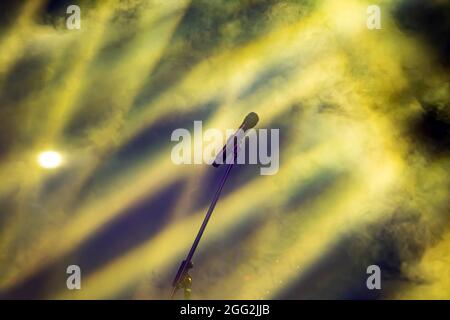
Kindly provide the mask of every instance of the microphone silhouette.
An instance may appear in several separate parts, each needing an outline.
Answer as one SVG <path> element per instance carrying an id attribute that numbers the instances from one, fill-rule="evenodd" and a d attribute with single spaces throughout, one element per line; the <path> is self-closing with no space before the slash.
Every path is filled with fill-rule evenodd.
<path id="1" fill-rule="evenodd" d="M 193 267 L 192 260 L 193 256 L 202 236 L 208 222 L 211 216 L 227 178 L 233 166 L 234 162 L 227 163 L 227 167 L 217 190 L 209 207 L 205 217 L 189 252 L 185 260 L 183 260 L 172 283 L 173 288 L 171 296 L 172 300 L 177 290 L 183 287 L 184 291 L 185 299 L 189 299 L 191 294 L 191 289 L 192 279 L 188 272 Z M 231 140 L 233 144 L 233 151 L 234 157 L 236 157 L 237 151 L 237 140 L 239 132 L 244 132 L 254 127 L 258 123 L 259 119 L 258 115 L 252 111 L 245 118 L 238 130 L 230 139 L 216 158 L 218 160 L 221 154 L 226 158 L 227 148 Z M 213 166 L 218 167 L 222 162 L 220 161 L 214 161 Z"/>
<path id="2" fill-rule="evenodd" d="M 232 154 L 233 156 L 233 160 L 237 157 L 238 147 L 244 136 L 246 131 L 254 127 L 258 123 L 259 119 L 258 115 L 254 112 L 250 112 L 246 117 L 236 132 L 229 138 L 227 142 L 222 149 L 217 155 L 212 165 L 217 168 L 222 164 L 227 163 L 227 158 Z"/>

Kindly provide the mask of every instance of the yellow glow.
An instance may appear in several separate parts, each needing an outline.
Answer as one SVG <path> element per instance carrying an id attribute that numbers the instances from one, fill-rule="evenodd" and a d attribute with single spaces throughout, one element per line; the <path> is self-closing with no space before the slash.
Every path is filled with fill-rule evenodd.
<path id="1" fill-rule="evenodd" d="M 59 167 L 62 163 L 63 159 L 60 153 L 55 151 L 47 151 L 40 153 L 38 157 L 38 162 L 40 166 L 46 169 L 53 169 Z"/>
<path id="2" fill-rule="evenodd" d="M 417 146 L 420 142 L 408 135 L 410 121 L 423 111 L 411 86 L 409 68 L 421 75 L 429 57 L 411 37 L 405 37 L 389 14 L 396 0 L 383 0 L 383 30 L 369 31 L 366 26 L 368 0 L 318 0 L 309 13 L 299 17 L 294 14 L 309 1 L 281 3 L 267 9 L 268 28 L 233 45 L 227 43 L 241 27 L 239 17 L 219 30 L 225 41 L 206 54 L 197 49 L 187 10 L 212 10 L 206 2 L 152 0 L 104 1 L 83 16 L 82 31 L 70 32 L 35 23 L 32 18 L 42 0 L 23 6 L 21 17 L 0 43 L 0 85 L 17 62 L 18 52 L 45 57 L 38 81 L 43 87 L 18 102 L 6 100 L 25 124 L 16 131 L 25 137 L 33 136 L 26 148 L 14 147 L 8 157 L 0 159 L 0 201 L 13 193 L 8 218 L 0 232 L 0 294 L 20 287 L 49 270 L 53 272 L 65 257 L 77 257 L 112 225 L 135 219 L 134 206 L 157 198 L 175 185 L 181 186 L 171 209 L 167 209 L 166 223 L 113 257 L 101 258 L 93 269 L 83 275 L 83 290 L 68 291 L 55 280 L 39 293 L 39 298 L 117 298 L 123 291 L 134 290 L 134 297 L 165 299 L 171 286 L 160 285 L 184 257 L 207 210 L 204 203 L 197 203 L 197 195 L 213 191 L 205 189 L 213 171 L 209 166 L 175 166 L 170 160 L 171 142 L 163 136 L 156 151 L 133 150 L 129 160 L 117 159 L 116 155 L 155 125 L 171 125 L 171 119 L 185 120 L 193 115 L 204 122 L 204 128 L 228 128 L 239 124 L 240 116 L 254 110 L 260 115 L 259 128 L 280 128 L 283 135 L 279 174 L 269 177 L 253 176 L 241 184 L 237 172 L 233 172 L 202 240 L 192 276 L 195 282 L 194 298 L 273 298 L 303 277 L 347 235 L 385 217 L 405 204 L 436 223 L 448 224 L 448 218 L 440 216 L 448 202 L 449 158 L 428 159 Z M 422 261 L 407 266 L 412 277 L 422 279 L 424 284 L 390 294 L 396 298 L 449 298 L 450 234 L 448 230 L 439 244 L 425 247 Z M 26 170 L 31 166 L 54 170 L 65 163 L 64 155 L 52 149 L 36 154 L 42 147 L 53 145 L 72 152 L 69 178 L 46 194 L 46 180 L 53 176 L 42 170 Z M 232 266 L 218 263 L 227 252 L 244 254 Z M 136 11 L 136 17 L 117 25 L 117 18 L 130 9 Z M 205 270 L 219 270 L 228 281 L 207 278 Z M 447 81 L 448 76 L 434 71 L 427 84 Z M 122 236 L 134 238 L 132 227 L 110 235 L 115 241 Z M 245 11 L 252 1 L 243 1 L 232 10 Z M 155 214 L 160 208 L 152 205 L 145 209 L 148 215 Z M 206 41 L 211 33 L 206 29 L 201 39 Z M 209 250 L 219 242 L 223 250 Z M 46 211 L 45 215 L 30 214 L 36 210 Z M 147 278 L 154 275 L 157 287 Z M 109 170 L 111 162 L 119 170 Z M 40 113 L 49 114 L 43 122 Z"/>

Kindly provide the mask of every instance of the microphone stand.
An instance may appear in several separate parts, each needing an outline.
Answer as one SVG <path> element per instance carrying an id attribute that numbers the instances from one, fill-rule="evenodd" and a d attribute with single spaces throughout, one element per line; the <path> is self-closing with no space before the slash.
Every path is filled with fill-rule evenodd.
<path id="1" fill-rule="evenodd" d="M 226 170 L 222 178 L 218 188 L 215 194 L 200 228 L 189 252 L 185 260 L 183 260 L 174 279 L 172 284 L 173 288 L 171 296 L 171 299 L 173 299 L 178 289 L 183 288 L 184 292 L 184 296 L 186 300 L 190 299 L 191 291 L 192 277 L 188 274 L 189 269 L 193 268 L 192 258 L 199 243 L 205 229 L 214 209 L 224 185 L 229 175 L 235 161 L 231 163 L 227 164 Z M 236 152 L 234 155 L 234 160 L 236 160 Z"/>
<path id="2" fill-rule="evenodd" d="M 251 111 L 246 117 L 235 135 L 226 143 L 221 152 L 222 154 L 222 160 L 224 160 L 227 165 L 226 170 L 221 180 L 218 188 L 215 194 L 200 228 L 189 252 L 185 260 L 183 260 L 172 283 L 173 288 L 171 296 L 171 299 L 173 299 L 178 289 L 183 288 L 184 290 L 184 295 L 185 299 L 190 299 L 191 291 L 192 278 L 189 274 L 188 271 L 193 268 L 192 260 L 193 256 L 202 236 L 218 200 L 221 192 L 233 166 L 236 162 L 239 147 L 237 134 L 242 132 L 238 131 L 241 130 L 244 132 L 256 125 L 259 119 L 257 114 Z M 227 163 L 227 150 L 228 142 L 232 139 L 233 143 L 233 150 L 231 151 L 233 156 L 233 161 Z M 217 167 L 224 162 L 219 162 L 215 161 L 219 158 L 220 153 L 218 154 L 212 166 Z"/>

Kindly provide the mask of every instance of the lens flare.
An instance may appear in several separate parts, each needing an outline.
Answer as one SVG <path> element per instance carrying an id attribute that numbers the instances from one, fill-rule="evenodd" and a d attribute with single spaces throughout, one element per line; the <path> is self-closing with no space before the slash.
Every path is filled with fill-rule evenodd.
<path id="1" fill-rule="evenodd" d="M 38 162 L 41 167 L 47 169 L 53 169 L 59 167 L 62 163 L 62 156 L 59 152 L 53 151 L 45 151 L 41 153 L 40 153 L 38 157 Z"/>

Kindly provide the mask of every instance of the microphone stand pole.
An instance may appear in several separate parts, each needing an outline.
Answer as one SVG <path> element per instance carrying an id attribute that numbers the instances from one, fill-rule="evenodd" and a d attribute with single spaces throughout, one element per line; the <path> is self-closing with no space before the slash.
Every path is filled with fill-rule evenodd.
<path id="1" fill-rule="evenodd" d="M 204 219 L 190 250 L 185 260 L 183 260 L 174 279 L 172 284 L 173 288 L 171 296 L 172 300 L 178 289 L 183 288 L 184 290 L 184 295 L 185 299 L 190 299 L 192 278 L 188 273 L 189 269 L 193 268 L 193 265 L 191 261 L 193 256 L 202 236 L 205 229 L 214 209 L 224 185 L 229 175 L 235 161 L 232 163 L 227 164 L 226 170 L 219 185 Z M 236 157 L 236 153 L 234 156 Z"/>

